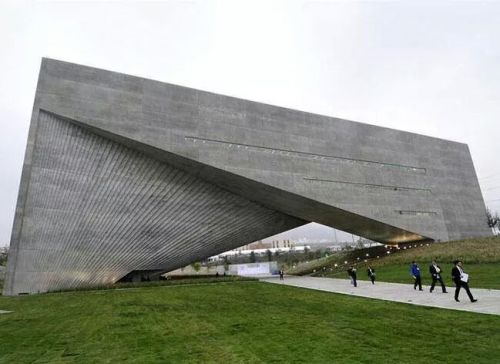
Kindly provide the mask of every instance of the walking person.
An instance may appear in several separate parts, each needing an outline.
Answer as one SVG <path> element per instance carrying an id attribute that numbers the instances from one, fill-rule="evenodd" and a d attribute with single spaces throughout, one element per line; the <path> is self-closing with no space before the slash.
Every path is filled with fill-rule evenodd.
<path id="1" fill-rule="evenodd" d="M 442 269 L 437 264 L 435 260 L 434 259 L 429 267 L 429 271 L 431 275 L 432 279 L 432 283 L 430 288 L 430 292 L 432 293 L 435 287 L 436 282 L 439 281 L 441 285 L 442 291 L 443 293 L 447 293 L 447 291 L 442 278 Z"/>
<path id="2" fill-rule="evenodd" d="M 351 282 L 355 288 L 356 286 L 357 288 L 357 279 L 356 268 L 354 266 L 350 266 L 348 270 L 347 271 L 349 275 L 351 278 Z"/>
<path id="3" fill-rule="evenodd" d="M 375 281 L 375 275 L 376 277 L 375 270 L 370 266 L 368 266 L 367 273 L 373 285 Z"/>
<path id="4" fill-rule="evenodd" d="M 280 280 L 284 280 L 284 272 L 283 267 L 279 270 L 279 274 Z"/>
<path id="5" fill-rule="evenodd" d="M 421 273 L 420 269 L 418 265 L 415 261 L 412 261 L 412 266 L 411 264 L 410 271 L 412 276 L 414 280 L 414 289 L 416 290 L 417 285 L 419 287 L 419 291 L 423 291 L 421 281 Z"/>
<path id="6" fill-rule="evenodd" d="M 460 290 L 463 286 L 471 302 L 475 302 L 478 300 L 475 299 L 470 291 L 468 284 L 469 279 L 469 275 L 464 272 L 462 265 L 462 261 L 458 260 L 454 260 L 454 265 L 455 265 L 452 269 L 452 278 L 456 286 L 455 295 L 454 297 L 456 302 L 460 302 L 458 298 Z"/>

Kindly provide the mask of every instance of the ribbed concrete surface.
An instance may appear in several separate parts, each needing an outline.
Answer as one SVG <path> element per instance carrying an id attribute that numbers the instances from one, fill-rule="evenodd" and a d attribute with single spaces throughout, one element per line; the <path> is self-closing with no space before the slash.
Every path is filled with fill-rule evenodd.
<path id="1" fill-rule="evenodd" d="M 23 225 L 23 244 L 18 251 L 14 277 L 15 293 L 34 292 L 101 284 L 112 283 L 131 271 L 156 269 L 171 270 L 200 259 L 302 225 L 302 221 L 263 207 L 136 151 L 91 133 L 69 122 L 41 111 L 39 117 L 39 124 Z"/>
<path id="2" fill-rule="evenodd" d="M 449 286 L 447 290 L 447 294 L 442 293 L 440 287 L 437 287 L 432 294 L 429 291 L 429 286 L 423 286 L 423 291 L 415 291 L 412 284 L 403 284 L 380 282 L 376 282 L 374 286 L 368 281 L 358 281 L 358 287 L 353 287 L 349 280 L 313 277 L 299 277 L 287 276 L 283 282 L 276 278 L 262 279 L 261 281 L 277 284 L 285 284 L 291 286 L 350 295 L 378 299 L 398 302 L 417 305 L 449 309 L 479 313 L 488 314 L 500 315 L 500 290 L 478 289 L 471 287 L 471 292 L 478 301 L 474 303 L 470 302 L 464 290 L 461 290 L 459 298 L 461 302 L 454 302 L 454 286 Z"/>

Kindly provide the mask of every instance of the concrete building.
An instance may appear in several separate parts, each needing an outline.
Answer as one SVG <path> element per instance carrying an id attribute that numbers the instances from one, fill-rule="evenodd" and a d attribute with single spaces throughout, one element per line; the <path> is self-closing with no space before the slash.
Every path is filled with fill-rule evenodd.
<path id="1" fill-rule="evenodd" d="M 231 250 L 236 252 L 244 250 L 245 250 L 266 249 L 271 248 L 271 244 L 260 240 L 259 241 L 253 242 L 249 244 L 247 244 Z"/>
<path id="2" fill-rule="evenodd" d="M 251 244 L 244 245 L 232 250 L 236 251 L 249 250 L 263 249 L 278 248 L 282 248 L 286 247 L 290 248 L 295 244 L 289 240 L 282 239 L 284 240 L 273 240 L 270 242 L 264 242 L 260 240 L 259 241 L 250 243 Z"/>
<path id="3" fill-rule="evenodd" d="M 131 76 L 44 58 L 41 67 L 32 116 L 10 248 L 4 294 L 11 295 L 112 283 L 133 271 L 169 271 L 201 259 L 314 221 L 386 244 L 426 240 L 446 240 L 491 235 L 485 221 L 485 207 L 469 151 L 465 144 L 243 100 Z"/>
<path id="4" fill-rule="evenodd" d="M 294 244 L 289 241 L 291 240 L 287 240 L 283 239 L 284 240 L 279 241 L 281 240 L 272 241 L 272 248 L 291 248 Z"/>
<path id="5" fill-rule="evenodd" d="M 254 249 L 247 249 L 249 250 L 244 249 L 232 250 L 224 252 L 208 258 L 208 261 L 212 262 L 222 260 L 226 257 L 230 257 L 245 256 L 251 255 L 253 253 L 257 255 L 266 255 L 269 251 L 271 254 L 280 253 L 286 253 L 290 252 L 303 253 L 307 250 L 311 250 L 311 247 L 308 245 L 301 245 L 299 246 L 281 247 Z"/>

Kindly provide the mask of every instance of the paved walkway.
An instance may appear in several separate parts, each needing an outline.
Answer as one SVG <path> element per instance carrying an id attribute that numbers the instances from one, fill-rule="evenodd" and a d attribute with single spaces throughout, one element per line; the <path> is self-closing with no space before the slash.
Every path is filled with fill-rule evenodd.
<path id="1" fill-rule="evenodd" d="M 12 313 L 11 312 L 13 311 L 6 311 L 0 310 L 0 314 Z"/>
<path id="2" fill-rule="evenodd" d="M 412 284 L 400 284 L 396 283 L 376 282 L 374 286 L 368 281 L 358 281 L 358 287 L 353 287 L 348 280 L 327 278 L 286 276 L 283 282 L 277 278 L 260 279 L 261 281 L 276 284 L 284 284 L 292 286 L 350 295 L 398 302 L 410 304 L 481 313 L 488 314 L 500 315 L 500 290 L 480 289 L 471 287 L 471 292 L 478 301 L 472 304 L 463 289 L 460 291 L 459 302 L 454 302 L 454 295 L 455 287 L 447 287 L 448 293 L 446 294 L 442 293 L 440 287 L 436 287 L 432 295 L 429 291 L 430 286 L 423 286 L 424 291 L 415 291 Z"/>

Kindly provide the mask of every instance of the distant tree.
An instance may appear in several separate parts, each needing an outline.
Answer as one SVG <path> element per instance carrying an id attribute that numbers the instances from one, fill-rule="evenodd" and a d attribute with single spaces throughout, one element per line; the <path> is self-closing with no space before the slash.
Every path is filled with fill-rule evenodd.
<path id="1" fill-rule="evenodd" d="M 266 251 L 267 258 L 270 263 L 272 260 L 272 253 L 268 248 Z"/>
<path id="2" fill-rule="evenodd" d="M 7 262 L 8 254 L 8 247 L 0 247 L 0 264 L 1 266 L 5 266 Z"/>
<path id="3" fill-rule="evenodd" d="M 256 256 L 254 252 L 255 251 L 251 251 L 250 256 L 250 263 L 255 263 L 256 261 Z"/>
<path id="4" fill-rule="evenodd" d="M 493 214 L 490 209 L 487 209 L 486 213 L 488 226 L 494 231 L 500 229 L 500 218 L 497 211 L 493 216 Z"/>
<path id="5" fill-rule="evenodd" d="M 304 256 L 306 260 L 312 260 L 316 258 L 315 255 L 315 251 L 313 250 L 311 250 L 311 248 L 306 246 L 304 249 Z"/>
<path id="6" fill-rule="evenodd" d="M 191 266 L 195 271 L 196 272 L 198 273 L 200 271 L 201 267 L 201 263 L 199 262 L 195 262 L 191 264 Z"/>

